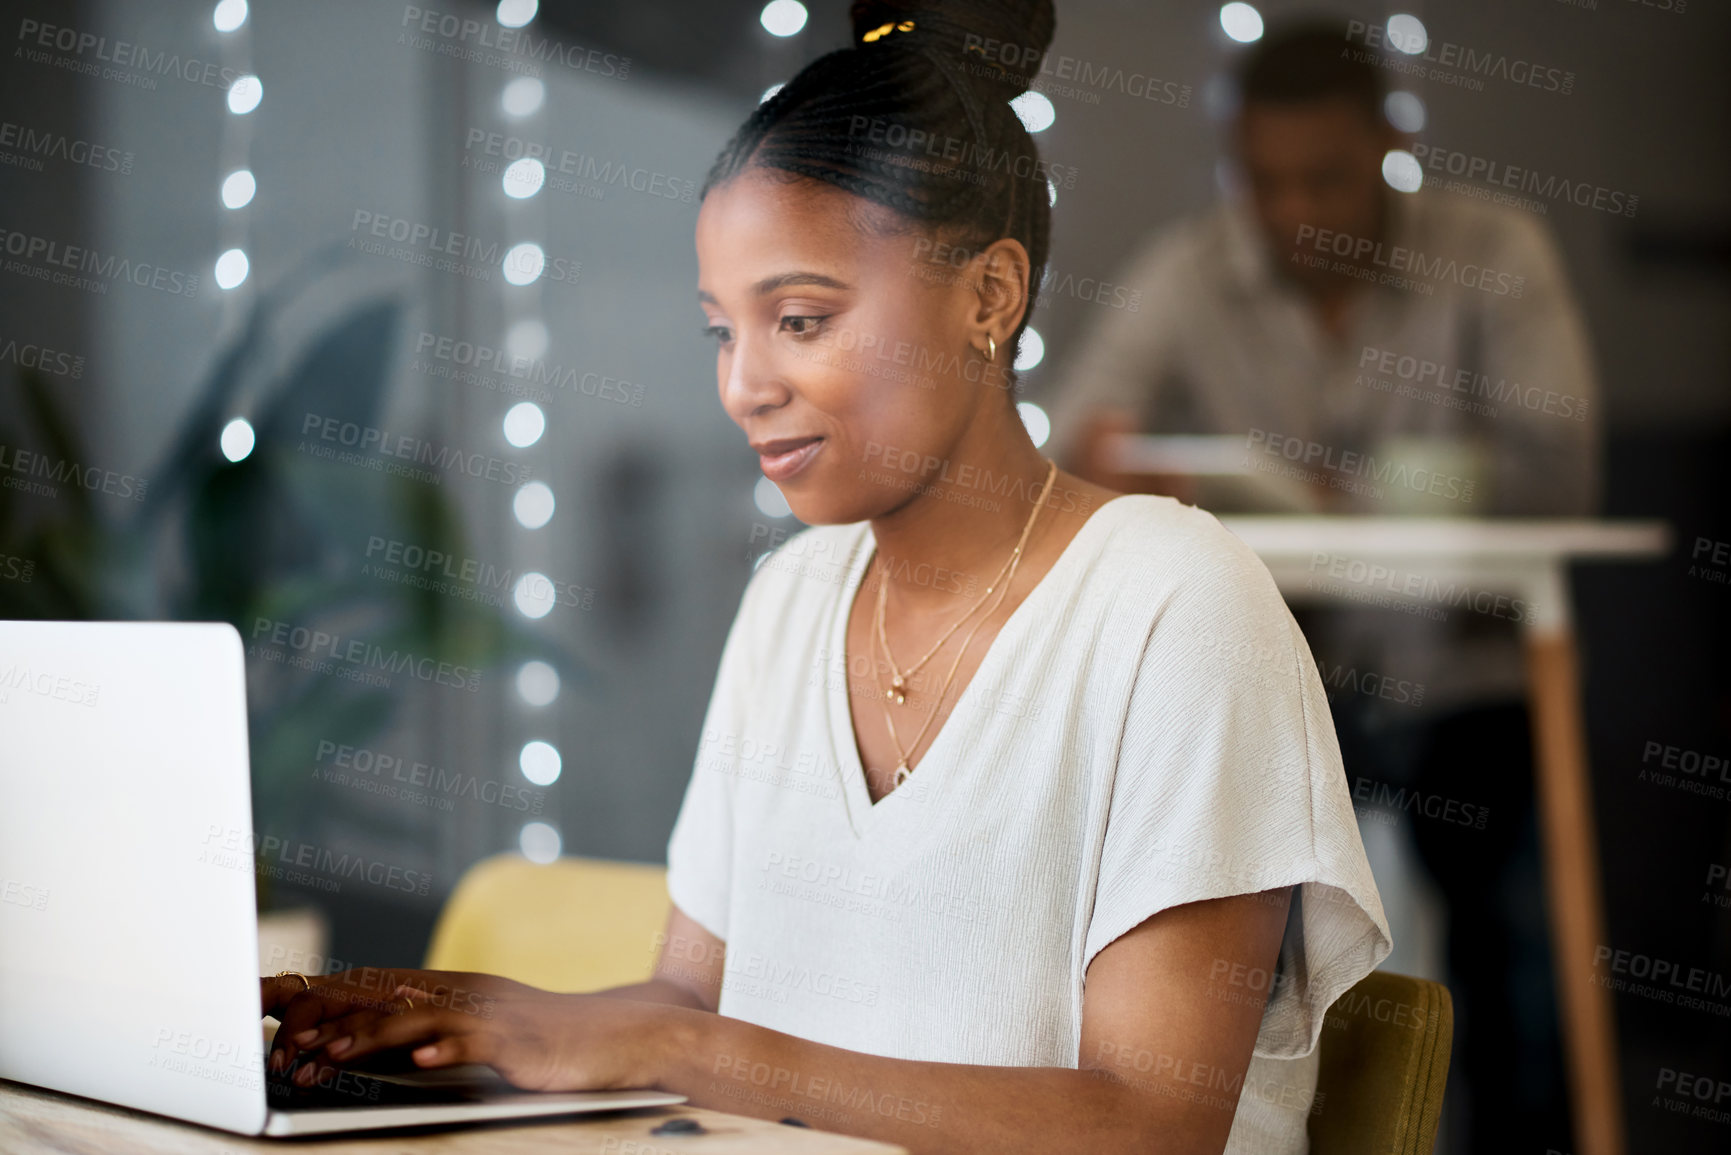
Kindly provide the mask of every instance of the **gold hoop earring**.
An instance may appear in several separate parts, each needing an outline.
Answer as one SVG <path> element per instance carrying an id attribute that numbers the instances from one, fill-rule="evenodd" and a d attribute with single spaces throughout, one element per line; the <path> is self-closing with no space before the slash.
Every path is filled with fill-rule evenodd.
<path id="1" fill-rule="evenodd" d="M 997 345 L 995 339 L 989 334 L 987 334 L 987 354 L 988 360 L 995 360 L 996 351 Z"/>

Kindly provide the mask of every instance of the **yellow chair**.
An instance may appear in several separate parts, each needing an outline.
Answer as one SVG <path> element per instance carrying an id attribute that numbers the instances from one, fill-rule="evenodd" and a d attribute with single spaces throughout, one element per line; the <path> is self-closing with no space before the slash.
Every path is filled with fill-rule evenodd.
<path id="1" fill-rule="evenodd" d="M 1311 1155 L 1431 1155 L 1435 1141 L 1448 1073 L 1452 1040 L 1452 1001 L 1446 986 L 1428 980 L 1380 971 L 1371 973 L 1341 996 L 1328 1013 L 1321 1037 L 1318 1094 L 1321 1100 L 1308 1123 Z"/>
<path id="2" fill-rule="evenodd" d="M 663 931 L 671 904 L 665 884 L 665 868 L 657 865 L 568 857 L 541 866 L 513 853 L 482 860 L 466 871 L 443 908 L 431 938 L 425 962 L 426 968 L 497 974 L 552 991 L 589 991 L 650 979 L 657 952 L 655 937 Z"/>

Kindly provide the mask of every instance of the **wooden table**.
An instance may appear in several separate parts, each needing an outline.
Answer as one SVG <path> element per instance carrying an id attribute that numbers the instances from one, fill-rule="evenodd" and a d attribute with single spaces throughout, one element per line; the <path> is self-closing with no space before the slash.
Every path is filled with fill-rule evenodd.
<path id="1" fill-rule="evenodd" d="M 267 1140 L 241 1136 L 0 1080 L 0 1152 L 57 1155 L 229 1155 L 250 1151 L 292 1155 L 417 1155 L 422 1152 L 457 1155 L 668 1155 L 908 1155 L 903 1147 L 682 1105 L 521 1123 L 481 1124 L 452 1128 L 380 1131 L 327 1139 Z M 651 1129 L 676 1116 L 697 1119 L 707 1130 L 701 1135 L 651 1135 Z"/>
<path id="2" fill-rule="evenodd" d="M 1367 579 L 1377 565 L 1394 574 L 1416 574 L 1525 600 L 1522 619 L 1535 750 L 1537 800 L 1576 1149 L 1582 1155 L 1624 1155 L 1626 1143 L 1610 990 L 1592 982 L 1594 950 L 1605 943 L 1602 890 L 1581 706 L 1577 648 L 1567 571 L 1569 561 L 1653 558 L 1670 548 L 1664 523 L 1510 519 L 1226 516 L 1220 520 L 1259 554 L 1289 601 L 1354 602 L 1353 592 L 1375 582 L 1319 580 L 1338 557 L 1364 564 Z"/>

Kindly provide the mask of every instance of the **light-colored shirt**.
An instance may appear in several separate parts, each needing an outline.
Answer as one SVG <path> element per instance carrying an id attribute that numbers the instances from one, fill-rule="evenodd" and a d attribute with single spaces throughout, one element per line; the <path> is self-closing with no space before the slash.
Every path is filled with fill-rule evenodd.
<path id="1" fill-rule="evenodd" d="M 805 529 L 764 559 L 750 580 L 725 644 L 693 774 L 668 847 L 670 895 L 680 909 L 727 945 L 720 1013 L 835 1046 L 902 1059 L 1012 1066 L 1102 1066 L 1125 1079 L 1237 1100 L 1230 1153 L 1303 1153 L 1317 1070 L 1315 1049 L 1327 1006 L 1386 957 L 1392 941 L 1365 856 L 1317 669 L 1265 566 L 1211 515 L 1164 497 L 1126 494 L 1098 507 L 1001 628 L 903 786 L 871 803 L 853 732 L 851 710 L 876 708 L 870 672 L 846 669 L 846 619 L 875 545 L 868 522 Z M 1268 997 L 1249 1070 L 1240 1083 L 1151 1041 L 1080 1055 L 1085 973 L 1097 952 L 1159 911 L 1185 902 L 1297 887 L 1281 950 L 1280 978 L 1211 972 L 1205 997 L 1231 1004 Z M 808 1081 L 800 1095 L 781 1087 L 777 1107 L 813 1121 L 862 1089 Z"/>
<path id="2" fill-rule="evenodd" d="M 1234 201 L 1161 231 L 1142 247 L 1118 280 L 1140 294 L 1135 311 L 1107 309 L 1079 340 L 1078 352 L 1053 380 L 1051 445 L 1068 453 L 1084 419 L 1102 408 L 1127 410 L 1150 432 L 1243 436 L 1248 463 L 1269 472 L 1307 468 L 1337 482 L 1347 513 L 1400 515 L 1429 500 L 1432 514 L 1584 517 L 1597 511 L 1601 422 L 1599 391 L 1584 322 L 1550 232 L 1528 213 L 1429 190 L 1390 198 L 1390 235 L 1359 262 L 1381 281 L 1367 281 L 1350 306 L 1345 340 L 1328 338 L 1307 296 L 1275 267 L 1249 210 Z M 1511 623 L 1456 609 L 1441 623 L 1413 614 L 1331 610 L 1314 640 L 1342 665 L 1428 686 L 1430 709 L 1519 693 L 1524 681 Z M 1450 480 L 1437 501 L 1364 466 L 1395 458 L 1401 438 L 1453 439 L 1480 457 L 1481 468 L 1444 464 L 1438 472 L 1475 482 L 1470 499 L 1449 498 Z M 1330 261 L 1360 247 L 1358 239 L 1319 234 L 1300 245 L 1303 256 Z M 1403 476 L 1414 483 L 1429 476 L 1414 470 Z"/>

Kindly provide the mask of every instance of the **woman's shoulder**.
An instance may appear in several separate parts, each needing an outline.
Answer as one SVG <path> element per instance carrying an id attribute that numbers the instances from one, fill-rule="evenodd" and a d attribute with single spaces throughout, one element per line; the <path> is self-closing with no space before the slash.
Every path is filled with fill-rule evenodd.
<path id="1" fill-rule="evenodd" d="M 1095 515 L 1110 515 L 1109 533 L 1095 562 L 1100 572 L 1113 581 L 1152 585 L 1202 596 L 1276 592 L 1267 567 L 1249 547 L 1210 512 L 1165 496 L 1129 493 L 1112 500 Z"/>

